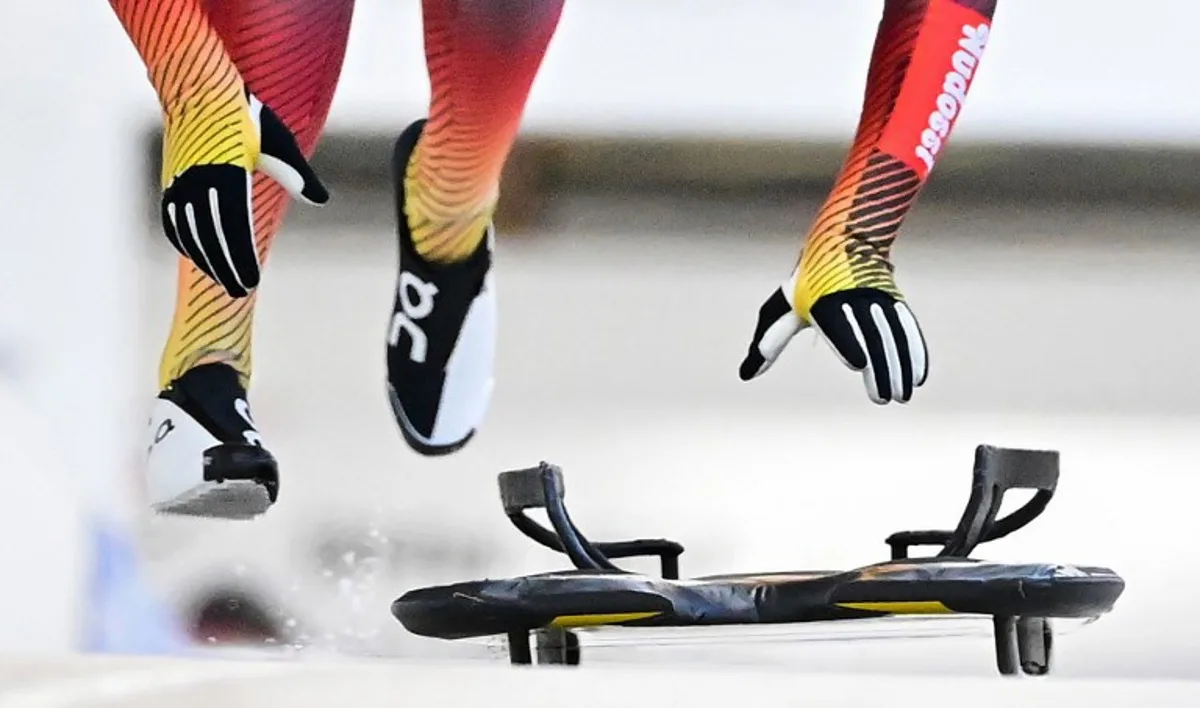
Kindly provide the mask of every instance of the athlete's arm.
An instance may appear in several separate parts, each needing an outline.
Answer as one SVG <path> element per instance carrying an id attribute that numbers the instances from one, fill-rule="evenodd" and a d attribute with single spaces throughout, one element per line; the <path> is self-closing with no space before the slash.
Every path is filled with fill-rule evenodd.
<path id="1" fill-rule="evenodd" d="M 142 59 L 162 107 L 166 132 L 179 132 L 181 139 L 167 142 L 174 154 L 163 155 L 163 186 L 190 165 L 216 162 L 250 164 L 250 156 L 244 152 L 254 143 L 243 135 L 247 127 L 242 121 L 227 119 L 244 108 L 247 99 L 242 78 L 209 20 L 200 0 L 110 0 L 111 5 Z"/>
<path id="2" fill-rule="evenodd" d="M 870 398 L 877 403 L 906 402 L 927 377 L 928 361 L 922 332 L 894 280 L 891 251 L 899 229 L 941 155 L 964 106 L 989 36 L 996 0 L 887 0 L 871 57 L 864 102 L 853 145 L 834 186 L 805 239 L 797 263 L 788 280 L 762 305 L 753 339 L 740 371 L 743 380 L 765 373 L 797 331 L 813 326 L 848 367 L 863 374 Z"/>
<path id="3" fill-rule="evenodd" d="M 199 0 L 109 0 L 144 63 L 162 106 L 164 124 L 161 214 L 164 234 L 177 251 L 234 297 L 245 297 L 257 287 L 261 274 L 251 203 L 252 174 L 259 169 L 273 177 L 295 197 L 312 204 L 325 204 L 329 196 L 299 148 L 293 134 L 272 111 L 253 97 Z"/>

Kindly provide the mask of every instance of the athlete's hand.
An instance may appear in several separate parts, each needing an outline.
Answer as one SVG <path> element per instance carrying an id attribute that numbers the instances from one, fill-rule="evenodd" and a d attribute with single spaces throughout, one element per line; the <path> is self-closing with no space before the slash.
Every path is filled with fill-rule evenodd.
<path id="1" fill-rule="evenodd" d="M 928 371 L 928 358 L 924 337 L 915 317 L 901 296 L 892 287 L 882 288 L 858 286 L 818 295 L 809 308 L 796 304 L 804 298 L 796 295 L 812 292 L 812 284 L 806 282 L 798 265 L 789 280 L 775 290 L 760 308 L 757 323 L 747 355 L 740 367 L 740 379 L 747 381 L 767 371 L 780 355 L 790 340 L 803 329 L 812 327 L 848 368 L 862 373 L 869 398 L 880 405 L 890 402 L 908 403 L 915 389 L 925 382 Z"/>
<path id="2" fill-rule="evenodd" d="M 164 136 L 163 190 L 161 204 L 162 223 L 165 235 L 177 251 L 236 298 L 247 296 L 259 283 L 261 266 L 257 252 L 252 199 L 253 172 L 260 170 L 281 184 L 293 197 L 317 207 L 328 202 L 329 194 L 304 156 L 293 134 L 270 109 L 248 93 L 240 105 L 213 106 L 201 105 L 179 110 L 179 119 L 169 121 Z"/>

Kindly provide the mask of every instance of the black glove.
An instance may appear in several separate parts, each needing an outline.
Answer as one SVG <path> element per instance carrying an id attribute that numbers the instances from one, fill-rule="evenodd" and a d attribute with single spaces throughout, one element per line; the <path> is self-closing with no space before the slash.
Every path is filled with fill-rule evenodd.
<path id="1" fill-rule="evenodd" d="M 862 372 L 869 398 L 880 405 L 890 402 L 908 403 L 915 389 L 925 382 L 928 372 L 928 355 L 922 331 L 912 312 L 903 300 L 880 289 L 862 287 L 832 292 L 817 298 L 807 313 L 800 313 L 794 305 L 796 284 L 801 276 L 798 267 L 788 282 L 776 289 L 760 308 L 757 323 L 748 352 L 740 367 L 740 378 L 746 381 L 765 373 L 780 355 L 790 340 L 803 329 L 812 326 L 848 368 Z"/>
<path id="2" fill-rule="evenodd" d="M 178 127 L 166 131 L 164 151 L 170 170 L 162 196 L 161 213 L 164 234 L 177 251 L 236 298 L 246 297 L 259 283 L 261 267 L 257 250 L 252 201 L 253 172 L 260 169 L 281 184 L 294 197 L 316 207 L 327 203 L 329 194 L 302 153 L 293 134 L 273 112 L 251 95 L 247 95 L 244 116 L 213 113 L 212 128 L 196 121 L 177 121 Z M 223 152 L 237 156 L 231 160 L 222 158 Z"/>

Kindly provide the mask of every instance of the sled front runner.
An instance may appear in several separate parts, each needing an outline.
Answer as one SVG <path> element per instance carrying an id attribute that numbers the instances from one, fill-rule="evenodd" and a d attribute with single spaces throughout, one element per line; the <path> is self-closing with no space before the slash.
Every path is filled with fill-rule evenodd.
<path id="1" fill-rule="evenodd" d="M 395 600 L 391 612 L 411 633 L 450 640 L 501 635 L 508 637 L 509 656 L 513 664 L 533 664 L 530 634 L 536 635 L 538 664 L 579 664 L 582 650 L 574 627 L 679 627 L 827 622 L 906 615 L 972 615 L 992 618 L 997 668 L 1001 674 L 1046 674 L 1051 670 L 1052 618 L 1095 618 L 1110 611 L 1124 589 L 1124 582 L 1112 569 L 1043 563 L 993 563 L 968 557 L 978 545 L 1007 536 L 1030 523 L 1044 511 L 1056 491 L 1060 460 L 1057 451 L 1020 450 L 982 445 L 976 448 L 972 487 L 968 503 L 954 531 L 903 531 L 886 538 L 892 559 L 849 571 L 811 571 L 724 575 L 679 580 L 680 544 L 664 539 L 598 543 L 588 540 L 573 522 L 565 506 L 562 471 L 551 464 L 499 474 L 499 487 L 505 512 L 517 529 L 536 542 L 570 558 L 574 570 L 415 589 Z M 615 558 L 658 556 L 662 577 L 628 572 L 616 566 Z M 1018 488 L 1036 491 L 1025 505 L 1004 517 L 998 516 L 1005 492 Z M 915 546 L 941 546 L 933 557 L 908 557 Z M 527 510 L 545 509 L 549 528 L 528 517 Z"/>

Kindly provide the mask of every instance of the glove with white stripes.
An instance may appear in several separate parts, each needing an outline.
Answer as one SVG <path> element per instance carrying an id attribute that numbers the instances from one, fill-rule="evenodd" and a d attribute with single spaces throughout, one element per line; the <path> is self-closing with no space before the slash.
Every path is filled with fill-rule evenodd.
<path id="1" fill-rule="evenodd" d="M 806 313 L 794 305 L 797 280 L 802 277 L 798 266 L 787 283 L 776 289 L 760 308 L 756 327 L 747 355 L 740 366 L 739 377 L 746 381 L 765 373 L 778 358 L 790 340 L 802 330 L 811 326 L 830 346 L 847 368 L 862 373 L 868 396 L 876 404 L 909 403 L 915 389 L 925 382 L 928 372 L 928 357 L 924 337 L 918 322 L 901 296 L 877 288 L 861 287 L 837 291 L 818 297 Z"/>
<path id="2" fill-rule="evenodd" d="M 169 119 L 164 138 L 164 186 L 161 203 L 161 214 L 164 233 L 175 249 L 235 298 L 245 297 L 260 283 L 261 267 L 256 244 L 252 198 L 253 171 L 260 170 L 274 179 L 294 197 L 316 207 L 327 203 L 329 195 L 303 154 L 294 135 L 271 110 L 247 92 L 244 103 L 225 112 L 206 110 L 212 117 L 210 125 L 174 125 Z"/>

